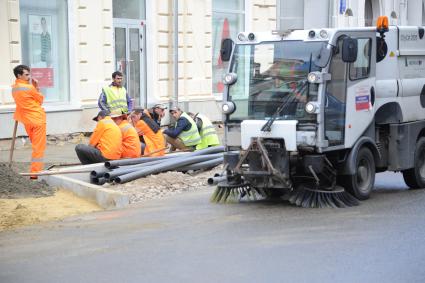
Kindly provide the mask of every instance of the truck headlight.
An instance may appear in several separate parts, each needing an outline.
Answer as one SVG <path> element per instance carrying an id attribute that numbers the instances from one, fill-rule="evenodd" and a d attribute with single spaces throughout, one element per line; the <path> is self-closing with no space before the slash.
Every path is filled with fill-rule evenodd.
<path id="1" fill-rule="evenodd" d="M 228 73 L 224 75 L 223 79 L 223 83 L 226 85 L 230 85 L 234 84 L 237 80 L 237 75 L 234 73 Z"/>
<path id="2" fill-rule="evenodd" d="M 234 112 L 236 108 L 234 103 L 230 101 L 225 101 L 227 102 L 223 102 L 222 107 L 222 112 L 227 115 L 230 114 Z"/>
<path id="3" fill-rule="evenodd" d="M 316 102 L 308 102 L 305 106 L 305 111 L 309 114 L 315 114 L 319 113 L 319 104 Z"/>

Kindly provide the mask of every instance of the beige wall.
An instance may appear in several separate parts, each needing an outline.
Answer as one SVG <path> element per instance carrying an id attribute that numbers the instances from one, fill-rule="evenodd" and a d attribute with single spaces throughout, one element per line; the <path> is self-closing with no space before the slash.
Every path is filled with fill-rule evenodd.
<path id="1" fill-rule="evenodd" d="M 252 31 L 267 31 L 276 30 L 276 9 L 277 5 L 276 0 L 252 0 L 252 17 L 251 21 Z"/>
<path id="2" fill-rule="evenodd" d="M 212 94 L 211 67 L 211 56 L 212 52 L 211 47 L 211 1 L 187 0 L 179 1 L 179 92 L 179 101 L 197 100 L 201 99 L 213 100 Z M 154 97 L 161 101 L 165 102 L 174 97 L 173 43 L 173 12 L 172 1 L 155 1 L 156 7 L 156 15 L 155 19 L 157 28 L 156 45 L 158 51 L 155 64 L 157 71 L 156 84 L 154 87 Z"/>
<path id="3" fill-rule="evenodd" d="M 0 0 L 0 34 L 2 35 L 0 41 L 0 110 L 13 107 L 13 100 L 11 94 L 11 89 L 10 87 L 14 80 L 14 76 L 12 71 L 13 67 L 20 63 L 21 56 L 20 41 L 19 10 L 19 2 L 16 0 Z"/>

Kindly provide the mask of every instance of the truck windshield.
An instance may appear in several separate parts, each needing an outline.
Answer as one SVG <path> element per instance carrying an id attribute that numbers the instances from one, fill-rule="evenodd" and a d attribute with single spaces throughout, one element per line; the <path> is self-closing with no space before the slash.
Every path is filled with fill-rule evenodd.
<path id="1" fill-rule="evenodd" d="M 304 109 L 307 102 L 317 100 L 318 84 L 308 84 L 307 79 L 308 72 L 321 70 L 313 63 L 326 43 L 321 42 L 288 41 L 268 42 L 255 45 L 236 45 L 230 71 L 237 74 L 237 82 L 229 88 L 229 99 L 236 104 L 236 111 L 229 116 L 229 120 L 241 121 L 247 119 L 254 119 L 258 120 L 267 119 L 274 115 L 280 104 L 286 103 L 285 107 L 277 115 L 277 120 L 284 120 L 315 121 L 315 115 L 308 114 Z"/>

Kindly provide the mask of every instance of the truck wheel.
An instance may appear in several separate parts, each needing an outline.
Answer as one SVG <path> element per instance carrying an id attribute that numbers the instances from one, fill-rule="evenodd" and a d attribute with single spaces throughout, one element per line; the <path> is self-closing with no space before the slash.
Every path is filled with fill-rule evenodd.
<path id="1" fill-rule="evenodd" d="M 402 171 L 404 180 L 407 185 L 411 188 L 416 189 L 425 187 L 425 138 L 421 137 L 418 141 L 416 145 L 414 156 L 414 167 L 410 169 Z"/>
<path id="2" fill-rule="evenodd" d="M 368 199 L 373 188 L 375 179 L 375 165 L 374 158 L 371 152 L 368 148 L 364 147 L 358 151 L 356 161 L 356 171 L 354 175 L 349 175 L 344 177 L 343 182 L 344 188 L 358 199 L 360 200 L 364 200 Z"/>

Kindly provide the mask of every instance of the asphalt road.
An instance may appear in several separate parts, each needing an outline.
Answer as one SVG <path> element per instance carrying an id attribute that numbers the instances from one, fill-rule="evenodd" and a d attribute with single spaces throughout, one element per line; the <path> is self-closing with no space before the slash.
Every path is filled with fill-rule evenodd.
<path id="1" fill-rule="evenodd" d="M 363 202 L 360 206 L 347 209 L 305 209 L 293 207 L 286 203 L 271 203 L 264 202 L 217 205 L 208 203 L 209 191 L 189 193 L 166 199 L 149 202 L 129 209 L 96 213 L 68 219 L 62 222 L 39 225 L 0 234 L 0 282 L 243 282 L 425 282 L 425 190 L 407 190 L 400 174 L 382 173 L 377 176 L 376 188 L 370 200 Z"/>

